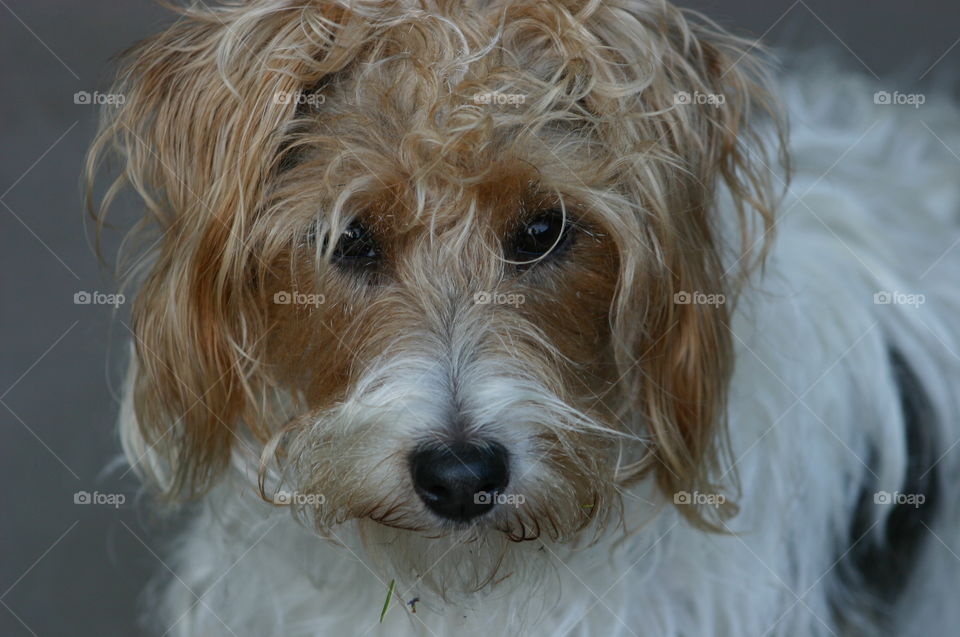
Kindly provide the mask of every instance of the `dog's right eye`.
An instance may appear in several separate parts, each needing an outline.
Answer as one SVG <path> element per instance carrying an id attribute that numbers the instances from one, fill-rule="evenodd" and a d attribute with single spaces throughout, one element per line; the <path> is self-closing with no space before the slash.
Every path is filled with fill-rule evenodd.
<path id="1" fill-rule="evenodd" d="M 380 250 L 373 235 L 363 224 L 355 220 L 345 229 L 338 239 L 332 254 L 333 262 L 350 267 L 371 267 L 378 262 L 380 255 Z"/>
<path id="2" fill-rule="evenodd" d="M 562 210 L 549 210 L 542 213 L 525 223 L 516 234 L 513 240 L 511 257 L 522 267 L 530 266 L 539 261 L 552 256 L 559 256 L 571 245 L 574 235 L 573 227 Z"/>

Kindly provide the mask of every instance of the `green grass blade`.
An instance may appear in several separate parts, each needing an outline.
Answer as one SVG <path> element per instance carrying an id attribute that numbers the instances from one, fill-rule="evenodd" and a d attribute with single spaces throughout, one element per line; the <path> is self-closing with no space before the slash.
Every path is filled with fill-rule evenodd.
<path id="1" fill-rule="evenodd" d="M 388 590 L 386 598 L 379 618 L 380 623 L 382 623 L 391 603 L 395 588 L 396 580 L 391 580 Z"/>

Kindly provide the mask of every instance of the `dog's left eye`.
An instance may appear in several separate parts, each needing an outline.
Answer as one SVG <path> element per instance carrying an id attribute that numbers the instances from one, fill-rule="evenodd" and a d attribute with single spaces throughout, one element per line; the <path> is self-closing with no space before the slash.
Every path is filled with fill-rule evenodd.
<path id="1" fill-rule="evenodd" d="M 332 254 L 333 261 L 343 265 L 353 267 L 368 267 L 376 264 L 380 256 L 380 249 L 373 235 L 363 224 L 355 220 L 345 229 L 338 239 Z"/>
<path id="2" fill-rule="evenodd" d="M 573 238 L 573 231 L 570 221 L 565 216 L 561 210 L 551 210 L 538 215 L 524 224 L 515 235 L 513 241 L 513 259 L 524 264 L 549 256 L 555 256 L 563 253 L 569 246 Z"/>

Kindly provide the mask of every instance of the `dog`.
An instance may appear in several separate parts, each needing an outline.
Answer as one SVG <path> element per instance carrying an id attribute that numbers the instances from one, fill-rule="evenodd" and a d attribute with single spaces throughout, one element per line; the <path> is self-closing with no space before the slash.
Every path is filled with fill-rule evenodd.
<path id="1" fill-rule="evenodd" d="M 117 192 L 131 187 L 145 211 L 133 234 L 131 357 L 118 426 L 126 458 L 161 504 L 189 512 L 186 527 L 164 555 L 169 575 L 146 598 L 149 631 L 175 636 L 463 635 L 816 636 L 957 634 L 958 606 L 947 601 L 960 578 L 958 351 L 960 190 L 956 107 L 932 96 L 916 109 L 854 74 L 816 66 L 772 80 L 770 55 L 700 16 L 659 0 L 342 0 L 237 0 L 184 8 L 175 24 L 129 51 L 115 88 L 124 103 L 107 107 L 87 165 L 93 181 L 111 156 L 121 168 L 94 212 L 101 221 Z"/>

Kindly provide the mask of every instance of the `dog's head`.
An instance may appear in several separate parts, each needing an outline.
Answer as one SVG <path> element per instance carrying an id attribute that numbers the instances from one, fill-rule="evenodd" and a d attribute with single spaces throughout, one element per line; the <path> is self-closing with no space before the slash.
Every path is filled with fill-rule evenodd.
<path id="1" fill-rule="evenodd" d="M 106 150 L 120 151 L 123 176 L 144 201 L 156 235 L 134 308 L 135 370 L 131 389 L 134 413 L 125 432 L 143 471 L 170 495 L 193 495 L 209 487 L 235 457 L 252 457 L 262 462 L 262 489 L 282 488 L 308 497 L 300 508 L 325 533 L 353 520 L 368 531 L 420 537 L 572 540 L 619 511 L 621 490 L 647 478 L 667 494 L 702 489 L 717 458 L 731 361 L 727 320 L 741 266 L 755 261 L 754 231 L 768 229 L 771 218 L 758 137 L 747 123 L 768 105 L 746 44 L 664 3 L 651 1 L 356 2 L 259 0 L 186 13 L 175 25 L 132 50 L 118 87 L 126 102 L 110 108 L 91 157 L 91 171 Z M 732 202 L 722 219 L 714 203 L 721 191 Z M 683 513 L 704 522 L 695 506 Z"/>

